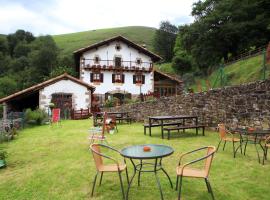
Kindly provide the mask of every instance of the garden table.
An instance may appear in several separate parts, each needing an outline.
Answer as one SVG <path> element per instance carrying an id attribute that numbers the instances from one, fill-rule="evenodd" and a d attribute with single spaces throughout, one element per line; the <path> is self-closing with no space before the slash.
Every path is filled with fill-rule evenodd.
<path id="1" fill-rule="evenodd" d="M 262 144 L 261 143 L 265 138 L 265 136 L 270 134 L 270 129 L 264 130 L 261 129 L 251 130 L 239 128 L 236 129 L 232 130 L 233 133 L 237 133 L 240 134 L 241 140 L 241 146 L 244 142 L 245 143 L 244 154 L 245 156 L 246 148 L 247 144 L 249 143 L 254 144 L 257 154 L 258 158 L 258 162 L 261 163 L 260 160 L 260 154 L 258 148 L 258 144 L 262 149 L 264 153 L 265 150 Z M 250 138 L 251 137 L 253 138 Z"/>
<path id="2" fill-rule="evenodd" d="M 154 121 L 158 121 L 161 127 L 161 131 L 162 139 L 164 138 L 164 128 L 163 130 L 164 125 L 164 121 L 178 120 L 182 120 L 182 124 L 184 127 L 185 123 L 185 120 L 188 119 L 195 119 L 195 125 L 198 125 L 198 118 L 197 116 L 185 115 L 177 115 L 175 116 L 150 116 L 149 119 L 149 134 L 151 137 L 151 128 Z"/>
<path id="3" fill-rule="evenodd" d="M 156 179 L 157 185 L 160 191 L 161 199 L 164 200 L 161 186 L 157 173 L 160 169 L 164 172 L 168 179 L 172 188 L 173 188 L 172 182 L 168 174 L 165 170 L 162 165 L 162 158 L 163 158 L 170 155 L 174 152 L 173 148 L 165 145 L 151 144 L 143 144 L 145 145 L 140 145 L 130 146 L 123 149 L 120 152 L 123 157 L 129 158 L 134 168 L 134 172 L 132 177 L 128 185 L 127 193 L 126 196 L 126 200 L 128 199 L 128 196 L 131 185 L 137 171 L 139 173 L 138 176 L 138 186 L 140 186 L 140 176 L 142 172 L 150 172 L 154 173 Z M 139 160 L 139 164 L 136 164 L 134 160 Z M 149 160 L 154 160 L 154 162 L 150 162 Z"/>
<path id="4" fill-rule="evenodd" d="M 118 120 L 119 124 L 121 122 L 119 121 L 124 121 L 124 120 L 129 123 L 131 123 L 131 117 L 129 117 L 129 113 L 127 112 L 107 112 L 108 116 L 115 116 L 116 120 Z M 93 117 L 94 125 L 95 126 L 97 126 L 98 122 L 98 119 L 102 119 L 103 113 L 104 112 L 96 112 Z"/>

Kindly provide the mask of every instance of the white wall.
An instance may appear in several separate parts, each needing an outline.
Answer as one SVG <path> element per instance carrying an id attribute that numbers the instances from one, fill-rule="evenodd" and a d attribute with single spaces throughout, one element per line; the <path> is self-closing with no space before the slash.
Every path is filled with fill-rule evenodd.
<path id="1" fill-rule="evenodd" d="M 96 84 L 91 83 L 94 87 L 96 87 L 94 94 L 104 94 L 109 91 L 118 90 L 124 90 L 132 94 L 140 94 L 140 88 L 137 84 L 133 84 L 133 77 L 134 73 L 130 72 L 125 72 L 125 82 L 122 84 L 116 83 L 112 83 L 112 76 L 113 72 L 105 71 L 103 71 L 103 83 L 99 83 L 99 85 L 94 85 Z M 142 84 L 141 88 L 141 92 L 144 93 L 152 92 L 153 90 L 152 80 L 153 78 L 153 73 L 145 73 L 145 84 Z M 92 72 L 86 71 L 88 72 L 84 72 L 83 81 L 89 83 L 90 83 L 90 74 Z"/>
<path id="2" fill-rule="evenodd" d="M 51 101 L 52 95 L 54 93 L 67 93 L 72 94 L 72 103 L 73 108 L 77 110 L 80 109 L 86 109 L 90 107 L 91 105 L 91 98 L 90 94 L 91 94 L 86 87 L 70 80 L 61 80 L 57 82 L 48 86 L 41 90 L 40 91 L 40 98 L 39 107 L 42 109 L 46 108 Z"/>
<path id="3" fill-rule="evenodd" d="M 103 45 L 97 49 L 93 49 L 83 53 L 82 57 L 86 59 L 95 59 L 93 58 L 98 55 L 101 60 L 114 60 L 114 56 L 117 55 L 122 57 L 122 61 L 131 61 L 135 62 L 137 58 L 141 58 L 142 62 L 149 62 L 149 68 L 152 61 L 150 57 L 144 54 L 139 52 L 138 50 L 133 48 L 122 42 L 117 42 L 115 41 L 110 43 L 110 45 Z M 132 94 L 140 94 L 140 87 L 133 83 L 133 78 L 134 72 L 123 72 L 125 75 L 125 80 L 124 84 L 120 85 L 118 84 L 112 83 L 112 76 L 113 72 L 109 71 L 102 71 L 101 69 L 101 73 L 104 73 L 103 82 L 98 85 L 94 85 L 96 87 L 95 94 L 104 94 L 109 91 L 118 90 L 124 90 Z M 145 75 L 145 83 L 141 87 L 141 93 L 153 92 L 153 73 L 146 72 L 142 74 Z M 85 82 L 93 85 L 90 81 L 90 75 L 91 71 L 83 69 L 80 78 Z M 115 47 L 117 43 L 120 43 L 121 47 L 120 51 L 116 51 Z M 145 65 L 137 65 L 137 67 L 145 67 Z M 101 62 L 100 65 L 104 65 Z M 85 62 L 87 65 L 87 60 Z"/>

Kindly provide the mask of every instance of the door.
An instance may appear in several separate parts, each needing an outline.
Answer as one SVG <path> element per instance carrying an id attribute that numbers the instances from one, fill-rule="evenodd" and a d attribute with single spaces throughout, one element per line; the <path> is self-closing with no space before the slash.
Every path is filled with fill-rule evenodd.
<path id="1" fill-rule="evenodd" d="M 72 94 L 62 93 L 55 93 L 51 95 L 53 96 L 52 97 L 51 102 L 54 103 L 55 107 L 56 108 L 60 108 L 61 112 L 60 111 L 61 117 L 62 118 L 66 119 L 70 118 L 70 114 L 72 109 Z"/>
<path id="2" fill-rule="evenodd" d="M 122 63 L 122 58 L 120 57 L 115 57 L 115 67 L 120 67 Z"/>

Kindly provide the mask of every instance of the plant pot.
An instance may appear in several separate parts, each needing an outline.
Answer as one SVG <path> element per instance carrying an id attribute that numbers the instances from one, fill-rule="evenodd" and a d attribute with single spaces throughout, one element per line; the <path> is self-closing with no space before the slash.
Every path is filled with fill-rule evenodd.
<path id="1" fill-rule="evenodd" d="M 0 160 L 0 168 L 2 168 L 6 167 L 6 163 L 5 160 Z"/>

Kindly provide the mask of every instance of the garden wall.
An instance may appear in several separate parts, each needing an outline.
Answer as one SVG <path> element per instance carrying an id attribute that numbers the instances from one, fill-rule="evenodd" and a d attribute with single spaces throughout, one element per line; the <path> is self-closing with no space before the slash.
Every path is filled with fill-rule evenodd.
<path id="1" fill-rule="evenodd" d="M 205 92 L 190 94 L 192 93 L 169 97 L 163 97 L 157 100 L 133 104 L 127 104 L 120 107 L 116 107 L 107 109 L 113 111 L 125 111 L 130 112 L 130 115 L 137 121 L 147 121 L 147 116 L 162 115 L 197 115 L 201 123 L 205 123 L 207 126 L 214 127 L 220 122 L 224 122 L 228 124 L 234 124 L 254 126 L 260 126 L 262 121 L 265 123 L 269 123 L 270 117 L 270 80 L 266 80 L 264 81 L 259 81 L 241 85 L 215 89 Z"/>

